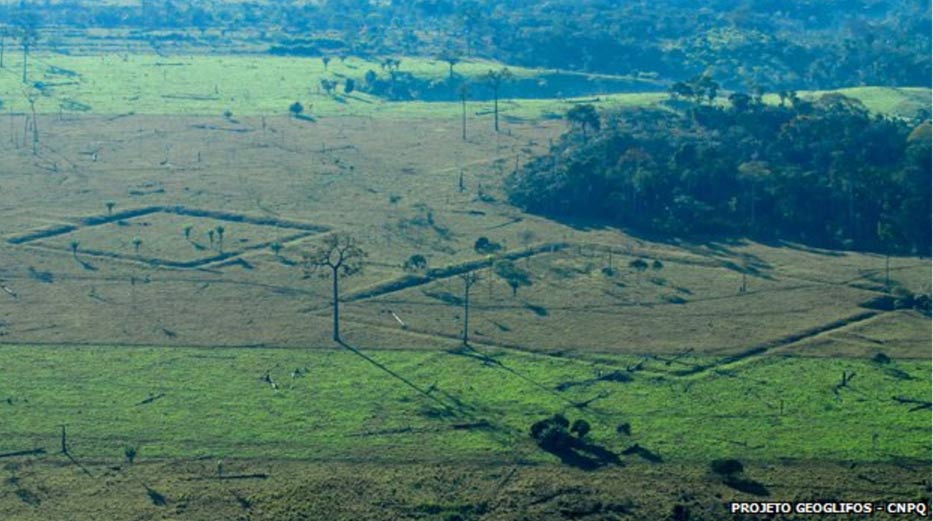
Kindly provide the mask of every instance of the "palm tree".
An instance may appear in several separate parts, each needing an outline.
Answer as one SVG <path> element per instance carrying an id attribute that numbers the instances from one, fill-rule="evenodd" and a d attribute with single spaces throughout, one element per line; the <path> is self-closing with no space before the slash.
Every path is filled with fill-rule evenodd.
<path id="1" fill-rule="evenodd" d="M 190 236 L 193 229 L 193 225 L 189 224 L 188 224 L 183 227 L 183 232 L 186 239 L 190 242 Z"/>
<path id="2" fill-rule="evenodd" d="M 490 85 L 493 90 L 494 98 L 494 128 L 496 132 L 499 132 L 499 115 L 498 104 L 500 89 L 503 83 L 507 82 L 512 76 L 511 71 L 507 68 L 504 67 L 497 71 L 491 69 L 482 77 Z"/>
<path id="3" fill-rule="evenodd" d="M 108 212 L 108 215 L 112 215 L 113 211 L 114 208 L 116 203 L 112 201 L 107 201 L 105 204 L 106 207 Z"/>
<path id="4" fill-rule="evenodd" d="M 223 240 L 225 229 L 223 226 L 219 225 L 215 228 L 218 236 L 218 251 L 223 254 Z"/>
<path id="5" fill-rule="evenodd" d="M 454 72 L 454 66 L 460 62 L 460 58 L 454 52 L 446 51 L 439 56 L 440 60 L 441 60 L 447 63 L 449 67 L 449 78 L 453 80 Z"/>
<path id="6" fill-rule="evenodd" d="M 209 237 L 210 247 L 213 248 L 215 230 L 212 229 L 207 231 Z"/>
<path id="7" fill-rule="evenodd" d="M 70 246 L 75 260 L 77 260 L 77 253 L 80 243 L 78 240 L 73 240 L 70 242 Z"/>
<path id="8" fill-rule="evenodd" d="M 132 239 L 132 243 L 134 247 L 135 252 L 138 257 L 139 253 L 139 252 L 142 242 L 141 238 L 135 237 Z"/>

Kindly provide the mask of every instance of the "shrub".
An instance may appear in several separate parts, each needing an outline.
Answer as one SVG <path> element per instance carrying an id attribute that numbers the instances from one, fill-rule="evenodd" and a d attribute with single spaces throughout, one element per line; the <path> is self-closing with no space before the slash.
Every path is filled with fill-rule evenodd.
<path id="1" fill-rule="evenodd" d="M 569 422 L 564 416 L 557 414 L 550 418 L 534 423 L 531 428 L 531 434 L 541 448 L 554 452 L 559 452 L 567 449 L 573 446 L 574 442 L 573 438 L 568 430 Z"/>
<path id="2" fill-rule="evenodd" d="M 474 249 L 477 253 L 486 254 L 491 254 L 496 252 L 502 249 L 502 245 L 491 240 L 484 236 L 479 238 L 474 244 Z"/>
<path id="3" fill-rule="evenodd" d="M 418 254 L 413 254 L 405 263 L 403 268 L 407 271 L 421 271 L 426 270 L 428 266 L 428 262 L 425 256 Z"/>

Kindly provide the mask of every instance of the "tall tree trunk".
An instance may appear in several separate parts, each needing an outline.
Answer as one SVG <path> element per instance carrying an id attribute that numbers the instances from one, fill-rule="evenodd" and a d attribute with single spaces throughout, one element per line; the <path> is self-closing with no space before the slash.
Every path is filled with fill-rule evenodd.
<path id="1" fill-rule="evenodd" d="M 499 132 L 499 126 L 498 105 L 498 98 L 499 92 L 498 87 L 494 87 L 494 128 L 495 132 Z"/>
<path id="2" fill-rule="evenodd" d="M 468 345 L 469 335 L 469 303 L 470 289 L 471 283 L 465 279 L 464 306 L 464 316 L 463 337 L 463 341 L 464 345 Z"/>
<path id="3" fill-rule="evenodd" d="M 27 73 L 28 51 L 29 53 L 28 45 L 23 45 L 23 57 L 24 55 L 23 61 L 22 80 L 23 84 L 27 82 Z"/>
<path id="4" fill-rule="evenodd" d="M 338 285 L 339 276 L 336 267 L 333 271 L 333 340 L 339 342 L 340 342 L 339 322 L 339 303 L 338 296 L 339 294 Z"/>
<path id="5" fill-rule="evenodd" d="M 467 140 L 466 125 L 466 98 L 465 95 L 462 99 L 462 140 L 465 141 Z"/>

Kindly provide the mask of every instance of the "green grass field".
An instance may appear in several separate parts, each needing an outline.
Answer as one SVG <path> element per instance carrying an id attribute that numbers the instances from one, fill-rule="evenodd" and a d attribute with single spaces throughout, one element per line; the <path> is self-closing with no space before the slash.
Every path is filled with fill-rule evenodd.
<path id="1" fill-rule="evenodd" d="M 419 388 L 424 394 L 363 358 L 346 350 L 283 350 L 22 346 L 0 348 L 0 365 L 5 376 L 0 384 L 4 421 L 0 428 L 1 450 L 56 449 L 60 424 L 66 424 L 73 453 L 90 460 L 120 458 L 125 445 L 139 446 L 140 458 L 322 458 L 409 461 L 445 458 L 549 461 L 552 457 L 534 447 L 527 430 L 533 422 L 561 411 L 571 419 L 585 418 L 593 425 L 592 440 L 618 451 L 636 442 L 677 463 L 731 457 L 761 461 L 814 458 L 866 462 L 921 457 L 929 452 L 929 412 L 907 412 L 911 406 L 892 400 L 892 396 L 921 400 L 930 395 L 930 361 L 896 361 L 887 365 L 861 360 L 769 357 L 699 374 L 677 377 L 675 369 L 709 359 L 687 359 L 671 365 L 650 359 L 636 372 L 624 370 L 640 360 L 634 356 L 603 356 L 594 362 L 497 350 L 488 353 L 496 363 L 448 352 L 371 351 L 367 355 Z M 632 378 L 626 383 L 593 379 L 618 370 Z M 842 372 L 856 373 L 849 385 L 837 389 Z M 616 426 L 629 421 L 632 436 L 616 433 Z M 592 403 L 582 409 L 573 405 L 590 399 Z M 263 380 L 267 373 L 278 388 Z"/>
<path id="2" fill-rule="evenodd" d="M 320 59 L 260 56 L 163 56 L 140 54 L 85 56 L 38 54 L 31 58 L 30 81 L 33 85 L 42 83 L 42 90 L 21 83 L 21 57 L 11 56 L 5 68 L 0 70 L 0 98 L 9 112 L 28 112 L 30 95 L 34 98 L 37 112 L 47 114 L 155 114 L 220 115 L 229 110 L 235 117 L 284 115 L 295 100 L 305 105 L 307 113 L 323 117 L 348 116 L 380 116 L 394 118 L 454 118 L 460 115 L 460 103 L 390 102 L 359 92 L 346 95 L 325 95 L 320 88 L 320 79 L 362 78 L 367 70 L 382 71 L 378 62 L 349 57 L 345 62 L 333 60 L 326 70 Z M 929 89 L 904 89 L 861 87 L 837 91 L 862 100 L 869 109 L 882 113 L 913 116 L 917 109 L 928 105 Z M 557 117 L 573 105 L 556 91 L 551 99 L 511 100 L 502 106 L 503 115 L 518 118 Z M 425 79 L 444 80 L 449 73 L 445 62 L 405 56 L 399 69 Z M 602 108 L 652 104 L 667 98 L 663 93 L 610 93 L 599 95 L 598 105 Z M 476 60 L 457 64 L 455 71 L 467 80 L 481 82 L 480 76 L 491 69 L 502 68 L 502 64 Z M 553 71 L 515 67 L 509 67 L 517 81 L 542 77 Z M 623 80 L 619 77 L 565 73 L 569 79 L 578 78 L 581 83 L 602 79 L 609 81 Z M 490 102 L 470 103 L 470 111 L 483 112 L 491 110 Z M 802 97 L 817 97 L 820 92 L 803 92 Z M 766 99 L 776 103 L 776 95 Z"/>

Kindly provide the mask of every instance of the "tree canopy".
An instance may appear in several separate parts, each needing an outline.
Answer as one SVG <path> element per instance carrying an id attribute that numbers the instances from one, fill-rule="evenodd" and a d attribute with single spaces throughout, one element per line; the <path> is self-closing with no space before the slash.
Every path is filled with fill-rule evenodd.
<path id="1" fill-rule="evenodd" d="M 732 106 L 672 100 L 671 105 L 682 109 L 628 109 L 603 115 L 604 129 L 584 142 L 567 133 L 549 154 L 536 158 L 508 178 L 506 186 L 511 202 L 528 210 L 549 215 L 601 219 L 635 231 L 678 237 L 725 235 L 798 241 L 818 246 L 858 249 L 929 253 L 931 166 L 930 121 L 911 123 L 870 114 L 858 101 L 835 93 L 810 102 L 794 97 L 794 103 L 775 106 L 762 104 L 757 96 L 732 94 Z"/>

